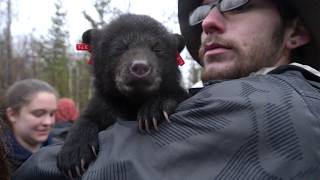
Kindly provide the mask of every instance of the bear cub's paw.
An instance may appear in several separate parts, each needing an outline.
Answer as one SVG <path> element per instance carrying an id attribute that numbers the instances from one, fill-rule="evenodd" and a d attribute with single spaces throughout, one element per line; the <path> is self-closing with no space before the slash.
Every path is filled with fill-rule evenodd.
<path id="1" fill-rule="evenodd" d="M 173 113 L 176 108 L 179 102 L 174 99 L 166 98 L 153 98 L 155 99 L 151 99 L 144 104 L 140 109 L 137 116 L 137 119 L 139 123 L 139 130 L 142 132 L 146 131 L 149 133 L 153 130 L 159 131 L 159 124 L 165 121 L 170 124 L 169 115 Z"/>
<path id="2" fill-rule="evenodd" d="M 86 170 L 91 162 L 97 158 L 97 153 L 99 148 L 98 144 L 98 140 L 97 136 L 99 131 L 93 132 L 92 133 L 93 129 L 86 128 L 79 131 L 75 131 L 79 134 L 75 135 L 75 134 L 71 137 L 79 137 L 76 139 L 66 141 L 61 150 L 57 156 L 57 166 L 64 175 L 72 179 L 78 177 L 82 176 L 82 175 Z M 85 132 L 89 130 L 91 132 Z"/>

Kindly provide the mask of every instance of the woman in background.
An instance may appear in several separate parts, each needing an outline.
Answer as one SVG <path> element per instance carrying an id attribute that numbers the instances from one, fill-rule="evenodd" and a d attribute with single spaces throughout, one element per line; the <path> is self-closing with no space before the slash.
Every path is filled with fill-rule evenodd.
<path id="1" fill-rule="evenodd" d="M 41 147 L 50 144 L 49 134 L 55 122 L 55 117 L 54 115 L 57 108 L 57 100 L 58 96 L 56 90 L 46 82 L 35 79 L 25 79 L 17 82 L 10 86 L 6 93 L 4 100 L 4 108 L 5 114 L 4 119 L 8 124 L 10 128 L 5 131 L 6 141 L 8 148 L 8 157 L 12 166 L 13 171 L 18 168 L 21 164 Z"/>
<path id="2" fill-rule="evenodd" d="M 79 117 L 79 112 L 73 99 L 69 98 L 62 98 L 58 100 L 58 106 L 57 110 L 55 114 L 55 118 L 56 122 L 54 127 L 52 131 L 52 142 L 55 143 L 59 143 L 64 141 L 68 133 L 70 128 L 73 124 L 75 120 Z"/>

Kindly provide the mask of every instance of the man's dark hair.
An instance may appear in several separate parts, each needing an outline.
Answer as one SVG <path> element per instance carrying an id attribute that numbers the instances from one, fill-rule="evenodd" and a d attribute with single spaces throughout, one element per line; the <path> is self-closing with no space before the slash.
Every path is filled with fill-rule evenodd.
<path id="1" fill-rule="evenodd" d="M 292 21 L 293 19 L 297 17 L 297 14 L 295 10 L 289 2 L 288 4 L 288 0 L 271 0 L 276 6 L 279 12 L 283 22 L 284 22 L 284 25 L 286 25 Z"/>
<path id="2" fill-rule="evenodd" d="M 282 20 L 284 28 L 292 23 L 294 19 L 298 17 L 298 15 L 296 9 L 290 4 L 293 4 L 288 2 L 291 0 L 271 0 L 276 6 L 278 10 Z M 291 61 L 297 62 L 301 60 L 302 62 L 299 63 L 303 63 L 303 58 L 304 60 L 305 53 L 302 52 L 305 47 L 306 46 L 302 46 L 295 49 L 291 54 Z"/>

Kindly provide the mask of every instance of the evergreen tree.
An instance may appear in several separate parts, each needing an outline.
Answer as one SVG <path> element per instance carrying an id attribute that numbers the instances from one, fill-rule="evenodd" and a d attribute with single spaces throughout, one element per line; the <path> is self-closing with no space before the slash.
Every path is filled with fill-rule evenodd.
<path id="1" fill-rule="evenodd" d="M 70 80 L 70 71 L 71 65 L 68 56 L 68 48 L 69 44 L 68 42 L 69 36 L 69 32 L 65 29 L 66 25 L 66 18 L 67 12 L 62 9 L 62 4 L 61 0 L 56 0 L 55 5 L 55 14 L 51 17 L 52 24 L 49 30 L 48 37 L 44 39 L 43 44 L 44 42 L 44 50 L 43 57 L 46 63 L 46 70 L 43 75 L 43 79 L 45 79 L 55 87 L 56 87 L 61 96 L 66 96 L 70 97 L 72 93 L 71 85 Z"/>

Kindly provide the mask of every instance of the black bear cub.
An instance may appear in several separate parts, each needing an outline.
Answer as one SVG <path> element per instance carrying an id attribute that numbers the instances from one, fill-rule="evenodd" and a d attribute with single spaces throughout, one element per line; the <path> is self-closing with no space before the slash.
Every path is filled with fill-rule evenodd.
<path id="1" fill-rule="evenodd" d="M 102 29 L 92 29 L 85 32 L 82 38 L 84 43 L 90 44 L 92 56 L 95 92 L 87 107 L 70 131 L 62 148 L 57 157 L 57 163 L 58 167 L 65 175 L 74 177 L 81 176 L 91 161 L 95 160 L 98 149 L 98 133 L 114 123 L 119 118 L 132 121 L 137 120 L 137 126 L 141 131 L 146 132 L 154 131 L 158 130 L 158 124 L 164 121 L 169 121 L 168 117 L 175 109 L 179 102 L 183 101 L 187 97 L 187 93 L 181 86 L 180 80 L 181 78 L 176 59 L 176 53 L 180 51 L 184 48 L 184 42 L 182 37 L 177 34 L 169 33 L 163 25 L 151 17 L 144 15 L 124 14 L 109 23 Z"/>

